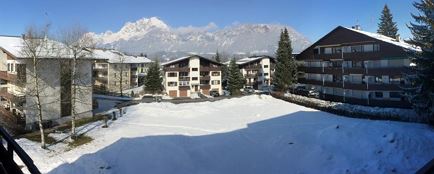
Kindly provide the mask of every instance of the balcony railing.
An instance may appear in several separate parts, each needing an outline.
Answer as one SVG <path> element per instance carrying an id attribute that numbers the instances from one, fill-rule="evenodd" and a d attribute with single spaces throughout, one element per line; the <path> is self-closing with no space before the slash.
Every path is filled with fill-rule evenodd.
<path id="1" fill-rule="evenodd" d="M 221 67 L 217 67 L 207 66 L 200 66 L 200 71 L 221 71 Z"/>
<path id="2" fill-rule="evenodd" d="M 0 71 L 0 79 L 2 79 L 8 81 L 13 81 L 17 79 L 17 75 L 8 73 L 7 71 Z"/>
<path id="3" fill-rule="evenodd" d="M 15 173 L 22 174 L 23 172 L 14 159 L 14 152 L 26 166 L 29 172 L 33 174 L 40 174 L 40 172 L 36 166 L 35 165 L 33 161 L 27 154 L 15 141 L 12 137 L 12 136 L 8 134 L 6 130 L 4 130 L 0 125 L 0 165 L 0 171 L 2 171 L 8 173 Z M 5 141 L 5 143 L 2 142 Z M 7 146 L 4 145 L 6 144 Z"/>
<path id="4" fill-rule="evenodd" d="M 188 76 L 179 76 L 179 81 L 190 81 L 190 77 Z"/>

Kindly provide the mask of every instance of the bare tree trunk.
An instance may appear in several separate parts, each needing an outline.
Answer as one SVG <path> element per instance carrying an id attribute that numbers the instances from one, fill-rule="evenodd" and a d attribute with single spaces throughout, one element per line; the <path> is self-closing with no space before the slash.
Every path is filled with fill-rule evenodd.
<path id="1" fill-rule="evenodd" d="M 39 76 L 37 70 L 37 61 L 35 56 L 33 59 L 33 70 L 35 74 L 34 79 L 35 77 L 35 88 L 36 94 L 35 96 L 37 100 L 38 119 L 41 138 L 41 148 L 45 149 L 46 147 L 44 130 L 42 122 L 43 122 L 42 111 L 42 106 L 40 98 L 40 96 Z"/>
<path id="2" fill-rule="evenodd" d="M 72 64 L 73 64 L 72 67 L 71 82 L 72 86 L 71 103 L 71 111 L 72 109 L 71 116 L 72 117 L 71 124 L 71 138 L 74 139 L 76 138 L 76 128 L 75 124 L 76 116 L 76 108 L 75 110 L 76 104 L 76 94 L 77 90 L 76 79 L 75 80 L 76 74 L 77 62 L 77 56 L 74 56 Z"/>

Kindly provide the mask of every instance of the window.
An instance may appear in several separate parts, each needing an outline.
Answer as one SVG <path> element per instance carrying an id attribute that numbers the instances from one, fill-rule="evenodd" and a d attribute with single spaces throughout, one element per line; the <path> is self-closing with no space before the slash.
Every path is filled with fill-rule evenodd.
<path id="1" fill-rule="evenodd" d="M 128 72 L 126 72 L 125 71 L 124 76 L 128 76 Z"/>
<path id="2" fill-rule="evenodd" d="M 320 54 L 319 53 L 319 48 L 314 48 L 313 53 L 314 51 L 314 55 Z"/>
<path id="3" fill-rule="evenodd" d="M 198 77 L 192 77 L 192 80 L 198 80 Z"/>
<path id="4" fill-rule="evenodd" d="M 198 71 L 198 68 L 192 68 L 192 71 Z"/>
<path id="5" fill-rule="evenodd" d="M 10 67 L 11 64 L 10 63 L 6 64 L 8 65 L 8 71 L 12 71 L 10 70 L 11 68 L 10 69 L 11 65 Z"/>
<path id="6" fill-rule="evenodd" d="M 177 73 L 173 72 L 169 72 L 168 75 L 168 77 L 177 77 Z"/>
<path id="7" fill-rule="evenodd" d="M 269 74 L 268 73 L 264 73 L 264 76 L 268 76 Z"/>
<path id="8" fill-rule="evenodd" d="M 378 98 L 383 98 L 383 92 L 375 92 L 375 97 Z"/>
<path id="9" fill-rule="evenodd" d="M 179 86 L 189 86 L 189 81 L 179 81 Z"/>
<path id="10" fill-rule="evenodd" d="M 332 48 L 333 55 L 334 54 L 338 54 L 342 53 L 342 47 L 336 47 Z"/>
<path id="11" fill-rule="evenodd" d="M 375 79 L 375 83 L 383 83 L 382 77 L 380 76 L 376 76 Z"/>
<path id="12" fill-rule="evenodd" d="M 220 84 L 220 80 L 212 80 L 211 83 L 213 85 L 219 85 Z"/>
<path id="13" fill-rule="evenodd" d="M 351 46 L 344 46 L 343 48 L 343 52 L 346 53 L 351 53 Z"/>
<path id="14" fill-rule="evenodd" d="M 332 54 L 332 48 L 325 48 L 324 50 L 324 54 Z"/>
<path id="15" fill-rule="evenodd" d="M 117 76 L 117 74 L 115 72 L 114 75 L 115 79 Z"/>
<path id="16" fill-rule="evenodd" d="M 401 97 L 401 93 L 399 92 L 391 92 L 389 94 L 391 99 L 392 98 L 400 98 Z"/>
<path id="17" fill-rule="evenodd" d="M 355 46 L 351 46 L 351 52 L 362 52 L 362 45 L 353 45 Z"/>
<path id="18" fill-rule="evenodd" d="M 179 76 L 182 77 L 188 77 L 188 72 L 179 72 Z"/>
<path id="19" fill-rule="evenodd" d="M 173 64 L 174 65 L 169 65 L 169 68 L 173 68 L 177 67 Z"/>
<path id="20" fill-rule="evenodd" d="M 373 47 L 373 51 L 376 52 L 380 51 L 380 45 L 378 44 L 374 44 Z"/>
<path id="21" fill-rule="evenodd" d="M 114 68 L 117 68 L 117 65 L 115 63 Z"/>
<path id="22" fill-rule="evenodd" d="M 362 61 L 353 61 L 352 63 L 352 67 L 362 68 L 363 66 L 362 67 L 363 63 Z"/>
<path id="23" fill-rule="evenodd" d="M 208 85 L 209 84 L 209 80 L 200 80 L 200 84 L 204 85 Z"/>
<path id="24" fill-rule="evenodd" d="M 212 76 L 220 76 L 220 72 L 212 72 Z"/>
<path id="25" fill-rule="evenodd" d="M 168 82 L 168 86 L 175 87 L 177 86 L 177 82 Z"/>
<path id="26" fill-rule="evenodd" d="M 391 84 L 400 84 L 403 80 L 400 75 L 393 75 L 395 76 L 391 76 L 389 80 Z"/>
<path id="27" fill-rule="evenodd" d="M 363 48 L 364 52 L 373 52 L 373 44 L 365 44 L 367 45 L 363 45 Z"/>
<path id="28" fill-rule="evenodd" d="M 264 68 L 268 68 L 269 66 L 268 65 L 264 65 Z"/>

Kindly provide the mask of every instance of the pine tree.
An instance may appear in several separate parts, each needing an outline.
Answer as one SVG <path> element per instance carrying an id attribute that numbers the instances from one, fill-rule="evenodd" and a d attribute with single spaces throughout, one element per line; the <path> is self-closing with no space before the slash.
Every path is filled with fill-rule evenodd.
<path id="1" fill-rule="evenodd" d="M 413 73 L 406 74 L 405 78 L 410 87 L 404 88 L 408 99 L 417 113 L 431 124 L 434 124 L 434 47 L 432 43 L 434 42 L 434 32 L 433 25 L 434 17 L 432 13 L 434 10 L 434 0 L 423 0 L 419 3 L 412 4 L 420 11 L 420 15 L 411 15 L 417 23 L 411 23 L 409 27 L 414 37 L 408 42 L 422 49 L 419 51 L 409 51 L 411 60 L 416 66 L 412 66 Z"/>
<path id="2" fill-rule="evenodd" d="M 145 77 L 144 90 L 153 94 L 161 91 L 161 87 L 163 79 L 162 79 L 160 70 L 160 66 L 158 60 L 152 63 L 151 64 Z"/>
<path id="3" fill-rule="evenodd" d="M 230 62 L 228 69 L 228 73 L 227 82 L 228 89 L 232 96 L 233 95 L 238 95 L 240 94 L 240 90 L 243 86 L 245 81 L 239 68 L 237 64 L 236 63 L 235 59 L 232 59 Z"/>
<path id="4" fill-rule="evenodd" d="M 287 29 L 285 28 L 283 32 L 281 32 L 280 39 L 278 44 L 278 48 L 276 52 L 276 67 L 273 80 L 276 88 L 277 90 L 284 91 L 288 89 L 292 84 L 296 83 L 297 79 L 297 68 L 296 63 L 292 56 L 292 48 L 291 43 Z"/>
<path id="5" fill-rule="evenodd" d="M 378 28 L 377 33 L 393 38 L 397 38 L 396 39 L 399 37 L 398 30 L 396 22 L 393 21 L 393 17 L 387 5 L 385 5 L 382 12 L 380 19 L 380 23 L 378 23 Z"/>
<path id="6" fill-rule="evenodd" d="M 214 58 L 216 62 L 221 63 L 221 60 L 219 52 L 217 50 L 215 57 Z"/>

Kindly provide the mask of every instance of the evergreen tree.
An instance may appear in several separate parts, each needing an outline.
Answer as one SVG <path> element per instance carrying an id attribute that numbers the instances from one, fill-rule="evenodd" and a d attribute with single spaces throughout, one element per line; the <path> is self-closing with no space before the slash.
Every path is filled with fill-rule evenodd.
<path id="1" fill-rule="evenodd" d="M 396 22 L 393 21 L 393 17 L 387 5 L 385 5 L 382 12 L 380 19 L 380 23 L 378 23 L 378 28 L 377 33 L 393 38 L 397 38 L 396 39 L 399 37 L 398 30 Z"/>
<path id="2" fill-rule="evenodd" d="M 419 51 L 409 51 L 411 60 L 416 66 L 412 66 L 413 73 L 406 74 L 405 78 L 410 87 L 405 87 L 406 96 L 412 105 L 415 111 L 423 118 L 427 120 L 430 124 L 434 124 L 434 45 L 433 47 L 434 39 L 434 17 L 432 12 L 434 11 L 434 0 L 423 0 L 419 3 L 412 4 L 420 11 L 420 15 L 412 15 L 416 23 L 412 22 L 409 27 L 414 37 L 408 42 L 422 49 Z"/>
<path id="3" fill-rule="evenodd" d="M 163 80 L 161 76 L 160 67 L 158 60 L 154 61 L 156 62 L 151 63 L 151 64 L 145 77 L 144 89 L 146 92 L 150 92 L 153 94 L 161 91 L 162 82 Z"/>
<path id="4" fill-rule="evenodd" d="M 215 57 L 214 58 L 216 62 L 221 63 L 221 60 L 219 52 L 217 50 Z"/>
<path id="5" fill-rule="evenodd" d="M 274 74 L 274 79 L 273 79 L 276 89 L 282 91 L 286 90 L 294 83 L 296 83 L 297 79 L 297 68 L 296 63 L 292 56 L 292 48 L 291 43 L 287 29 L 285 28 L 283 32 L 281 32 L 280 39 L 278 43 L 278 48 L 276 52 L 276 68 Z"/>
<path id="6" fill-rule="evenodd" d="M 239 68 L 237 64 L 236 63 L 235 59 L 232 59 L 230 62 L 228 69 L 227 83 L 228 89 L 232 96 L 233 95 L 238 95 L 240 94 L 240 90 L 243 86 L 245 82 L 245 81 Z"/>

